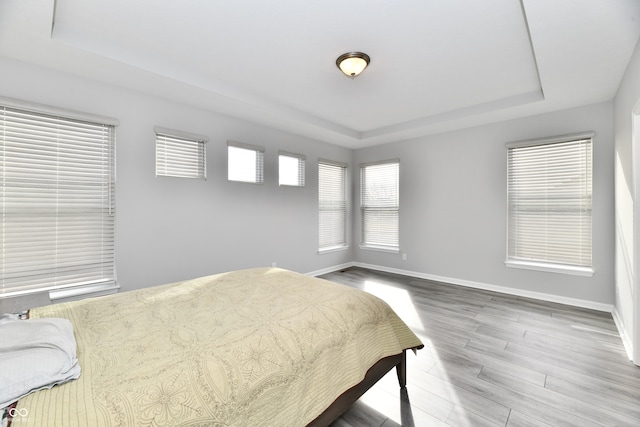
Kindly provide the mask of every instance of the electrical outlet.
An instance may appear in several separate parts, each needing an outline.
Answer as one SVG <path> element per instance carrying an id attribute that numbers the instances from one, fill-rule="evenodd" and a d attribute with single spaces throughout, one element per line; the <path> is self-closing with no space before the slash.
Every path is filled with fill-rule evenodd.
<path id="1" fill-rule="evenodd" d="M 277 263 L 276 262 L 272 262 L 272 264 L 271 264 L 273 268 L 277 267 Z"/>
<path id="2" fill-rule="evenodd" d="M 407 260 L 407 255 L 406 253 L 402 253 L 402 260 L 405 261 Z"/>

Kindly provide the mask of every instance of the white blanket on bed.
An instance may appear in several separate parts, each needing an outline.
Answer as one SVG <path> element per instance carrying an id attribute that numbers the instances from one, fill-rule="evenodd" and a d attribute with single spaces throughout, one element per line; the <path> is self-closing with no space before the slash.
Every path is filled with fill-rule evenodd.
<path id="1" fill-rule="evenodd" d="M 66 319 L 50 318 L 27 320 L 19 320 L 16 315 L 1 315 L 0 320 L 0 408 L 4 408 L 24 396 L 34 391 L 51 387 L 80 377 L 80 368 L 76 355 L 76 343 L 71 323 Z"/>

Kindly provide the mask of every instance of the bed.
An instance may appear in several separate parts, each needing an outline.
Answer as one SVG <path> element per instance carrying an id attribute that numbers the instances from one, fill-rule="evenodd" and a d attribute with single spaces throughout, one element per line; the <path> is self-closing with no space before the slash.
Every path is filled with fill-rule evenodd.
<path id="1" fill-rule="evenodd" d="M 396 366 L 401 388 L 406 384 L 406 351 L 422 348 L 420 340 L 382 300 L 357 289 L 277 268 L 258 268 L 225 273 L 172 284 L 32 309 L 29 318 L 62 318 L 71 321 L 77 345 L 77 358 L 83 372 L 78 379 L 30 394 L 17 402 L 13 413 L 26 419 L 14 418 L 13 425 L 82 426 L 231 426 L 276 425 L 280 426 L 329 425 L 379 379 Z"/>

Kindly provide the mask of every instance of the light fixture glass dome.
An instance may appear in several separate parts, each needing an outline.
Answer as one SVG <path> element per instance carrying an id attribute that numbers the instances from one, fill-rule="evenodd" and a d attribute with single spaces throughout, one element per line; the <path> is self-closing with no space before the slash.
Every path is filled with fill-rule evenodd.
<path id="1" fill-rule="evenodd" d="M 343 73 L 349 77 L 353 78 L 359 75 L 368 65 L 370 61 L 370 57 L 366 54 L 359 52 L 350 52 L 342 55 L 336 60 L 336 64 L 340 69 Z"/>

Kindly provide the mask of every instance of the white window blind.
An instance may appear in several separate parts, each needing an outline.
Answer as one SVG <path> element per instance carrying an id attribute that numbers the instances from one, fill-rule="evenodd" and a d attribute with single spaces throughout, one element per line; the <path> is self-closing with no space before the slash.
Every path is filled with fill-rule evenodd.
<path id="1" fill-rule="evenodd" d="M 507 144 L 508 156 L 508 250 L 507 265 L 520 266 L 530 264 L 535 268 L 536 264 L 573 268 L 578 272 L 582 268 L 590 269 L 592 262 L 592 133 L 569 137 Z"/>
<path id="2" fill-rule="evenodd" d="M 115 289 L 114 248 L 114 149 L 115 127 L 111 124 L 96 123 L 0 105 L 0 193 L 2 222 L 0 226 L 0 257 L 2 297 L 15 296 L 34 292 L 62 290 L 79 293 Z"/>
<path id="3" fill-rule="evenodd" d="M 209 138 L 199 135 L 157 127 L 155 128 L 156 140 L 156 176 L 165 176 L 191 178 L 206 178 L 206 159 L 205 144 Z"/>
<path id="4" fill-rule="evenodd" d="M 343 164 L 327 161 L 319 160 L 319 189 L 318 193 L 319 203 L 319 251 L 326 251 L 343 248 L 347 246 L 347 195 L 346 188 L 347 166 Z"/>
<path id="5" fill-rule="evenodd" d="M 305 165 L 306 157 L 303 155 L 280 151 L 279 154 L 279 186 L 292 186 L 305 187 Z"/>
<path id="6" fill-rule="evenodd" d="M 263 173 L 264 151 L 263 147 L 256 146 L 233 141 L 228 141 L 228 181 L 235 181 L 262 184 L 264 179 Z"/>
<path id="7" fill-rule="evenodd" d="M 362 227 L 362 247 L 375 249 L 399 251 L 399 160 L 384 162 L 361 165 L 361 205 Z"/>

